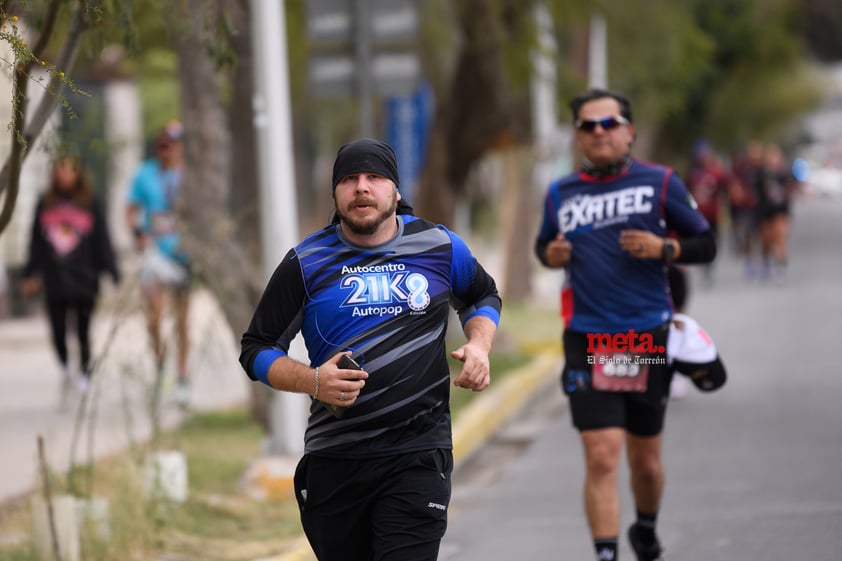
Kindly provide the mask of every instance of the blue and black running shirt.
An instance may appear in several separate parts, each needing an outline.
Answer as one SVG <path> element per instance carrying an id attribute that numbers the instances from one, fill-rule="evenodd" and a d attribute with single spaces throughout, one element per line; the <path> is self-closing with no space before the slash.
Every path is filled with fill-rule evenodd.
<path id="1" fill-rule="evenodd" d="M 558 179 L 549 186 L 545 200 L 542 224 L 537 237 L 538 244 L 550 243 L 561 232 L 573 247 L 561 294 L 561 311 L 565 327 L 572 331 L 587 333 L 621 333 L 629 330 L 644 331 L 665 323 L 672 316 L 672 304 L 669 296 L 665 261 L 658 259 L 639 259 L 631 256 L 620 247 L 620 231 L 629 229 L 648 230 L 664 238 L 670 231 L 682 236 L 695 236 L 708 230 L 709 226 L 680 178 L 666 167 L 633 160 L 628 169 L 621 174 L 600 179 L 580 172 Z"/>
<path id="2" fill-rule="evenodd" d="M 312 401 L 305 439 L 305 453 L 349 457 L 374 457 L 414 450 L 452 447 L 449 401 L 450 373 L 446 358 L 445 337 L 451 304 L 457 310 L 462 324 L 478 314 L 499 323 L 501 301 L 493 278 L 483 269 L 460 238 L 443 227 L 409 215 L 398 215 L 398 234 L 393 240 L 376 247 L 357 246 L 345 238 L 336 224 L 314 233 L 287 254 L 270 279 L 249 327 L 242 338 L 241 363 L 252 380 L 262 378 L 276 358 L 287 355 L 291 341 L 300 330 L 307 347 L 311 366 L 322 364 L 337 353 L 350 350 L 369 376 L 359 398 L 337 419 L 320 401 Z"/>

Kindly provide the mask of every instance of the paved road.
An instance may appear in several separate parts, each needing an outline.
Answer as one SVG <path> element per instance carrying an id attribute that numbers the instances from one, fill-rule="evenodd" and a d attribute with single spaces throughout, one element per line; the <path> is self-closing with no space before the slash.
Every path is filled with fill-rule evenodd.
<path id="1" fill-rule="evenodd" d="M 706 290 L 695 277 L 688 310 L 714 335 L 729 369 L 730 383 L 717 394 L 702 394 L 692 390 L 686 398 L 671 403 L 668 415 L 665 449 L 667 485 L 659 526 L 668 559 L 688 561 L 789 560 L 838 561 L 842 556 L 842 378 L 840 372 L 842 336 L 842 198 L 798 201 L 793 222 L 791 267 L 785 285 L 744 281 L 741 264 L 724 247 L 717 264 L 715 286 Z M 439 558 L 446 561 L 594 559 L 581 506 L 582 461 L 578 436 L 570 426 L 564 398 L 555 386 L 540 394 L 526 416 L 514 422 L 464 470 L 457 474 L 449 529 Z M 632 522 L 633 508 L 622 471 L 623 529 Z M 635 558 L 623 538 L 619 559 Z"/>
<path id="2" fill-rule="evenodd" d="M 38 316 L 0 321 L 0 460 L 2 467 L 0 482 L 0 501 L 16 496 L 31 489 L 36 483 L 37 435 L 43 435 L 50 467 L 63 471 L 70 465 L 72 437 L 79 403 L 78 398 L 71 400 L 67 407 L 59 407 L 60 374 L 55 357 L 48 343 L 49 334 L 46 318 Z M 104 356 L 95 376 L 94 395 L 86 407 L 78 446 L 74 455 L 77 462 L 86 462 L 90 450 L 98 458 L 121 450 L 131 443 L 146 440 L 150 433 L 150 418 L 146 406 L 154 371 L 143 320 L 135 303 L 133 312 L 103 312 L 95 317 L 92 336 L 96 356 Z M 190 312 L 191 338 L 195 343 L 189 359 L 193 382 L 193 405 L 196 410 L 222 408 L 245 402 L 248 388 L 246 379 L 237 361 L 238 351 L 235 339 L 211 297 L 205 292 L 198 292 L 193 299 Z M 168 426 L 179 421 L 181 414 L 173 402 L 171 392 L 165 396 L 163 423 Z M 167 368 L 170 389 L 173 367 L 171 359 Z M 71 356 L 75 356 L 71 339 Z"/>

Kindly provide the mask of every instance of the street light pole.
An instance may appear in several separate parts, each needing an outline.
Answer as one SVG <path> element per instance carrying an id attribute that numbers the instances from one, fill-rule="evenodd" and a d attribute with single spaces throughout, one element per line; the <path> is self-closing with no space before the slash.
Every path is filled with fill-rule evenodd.
<path id="1" fill-rule="evenodd" d="M 294 175 L 288 69 L 287 41 L 284 0 L 251 0 L 255 86 L 254 108 L 258 150 L 261 209 L 262 253 L 264 278 L 266 283 L 289 247 L 294 246 L 298 238 L 297 203 Z M 266 452 L 271 455 L 300 455 L 303 451 L 303 436 L 306 425 L 306 396 L 285 392 L 274 392 L 270 412 L 270 437 Z M 290 351 L 291 357 L 301 346 L 298 338 Z"/>
<path id="2" fill-rule="evenodd" d="M 607 27 L 605 17 L 597 13 L 593 13 L 590 22 L 588 66 L 588 81 L 589 87 L 604 88 L 608 87 L 607 64 Z"/>
<path id="3" fill-rule="evenodd" d="M 355 42 L 357 100 L 358 98 L 360 122 L 359 127 L 361 137 L 369 138 L 373 136 L 372 89 L 371 50 L 370 39 L 371 35 L 369 19 L 372 15 L 368 9 L 369 0 L 354 0 L 355 14 Z"/>

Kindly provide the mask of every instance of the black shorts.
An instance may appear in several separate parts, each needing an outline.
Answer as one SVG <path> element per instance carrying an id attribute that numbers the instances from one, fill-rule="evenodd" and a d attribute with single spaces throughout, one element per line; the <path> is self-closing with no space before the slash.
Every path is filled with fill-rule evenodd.
<path id="1" fill-rule="evenodd" d="M 591 387 L 592 366 L 589 362 L 587 334 L 565 330 L 563 337 L 565 360 L 561 378 L 562 389 L 568 397 L 573 425 L 580 431 L 617 427 L 622 428 L 637 436 L 656 436 L 662 432 L 672 373 L 663 356 L 663 363 L 659 360 L 649 365 L 648 382 L 646 392 L 618 392 L 597 390 Z M 647 332 L 653 335 L 655 345 L 666 345 L 669 323 Z"/>
<path id="2" fill-rule="evenodd" d="M 409 559 L 421 561 L 437 559 L 441 540 L 447 527 L 447 511 L 450 499 L 453 462 L 451 450 L 436 449 L 371 459 L 342 459 L 307 454 L 298 464 L 294 478 L 294 485 L 304 531 L 319 561 L 369 560 L 400 561 Z"/>

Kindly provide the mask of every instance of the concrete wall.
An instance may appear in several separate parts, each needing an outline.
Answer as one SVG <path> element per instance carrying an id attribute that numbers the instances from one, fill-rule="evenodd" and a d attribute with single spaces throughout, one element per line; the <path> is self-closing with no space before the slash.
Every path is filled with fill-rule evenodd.
<path id="1" fill-rule="evenodd" d="M 139 92 L 136 83 L 128 81 L 116 81 L 109 84 L 105 91 L 104 97 L 105 111 L 107 122 L 105 128 L 106 140 L 110 153 L 110 160 L 108 186 L 109 192 L 107 212 L 114 245 L 119 253 L 129 250 L 132 246 L 133 240 L 125 219 L 126 213 L 125 208 L 129 187 L 138 164 L 142 161 L 144 148 L 141 103 Z"/>

